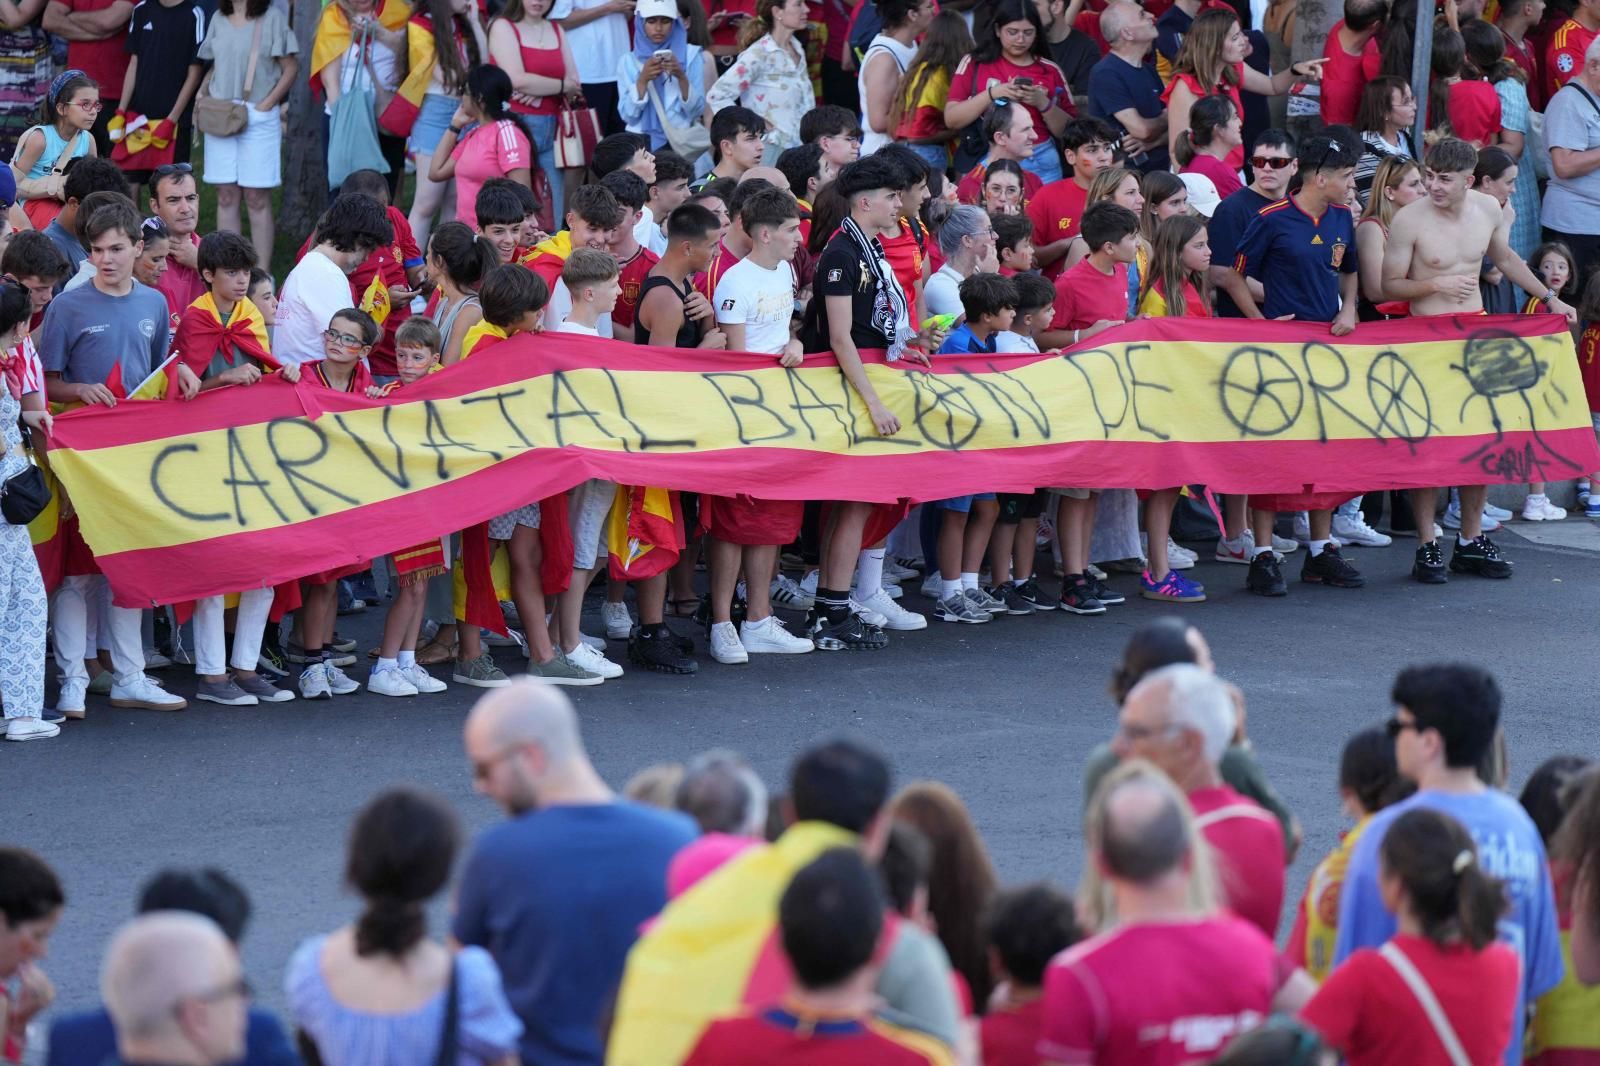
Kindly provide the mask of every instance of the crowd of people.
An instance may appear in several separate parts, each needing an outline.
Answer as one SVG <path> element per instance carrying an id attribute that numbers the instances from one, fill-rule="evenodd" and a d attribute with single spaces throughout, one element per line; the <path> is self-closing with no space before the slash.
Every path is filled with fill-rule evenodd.
<path id="1" fill-rule="evenodd" d="M 1393 717 L 1350 737 L 1338 762 L 1338 797 L 1352 824 L 1302 887 L 1284 883 L 1302 837 L 1246 737 L 1244 694 L 1216 675 L 1205 638 L 1184 620 L 1166 616 L 1135 630 L 1110 681 L 1119 716 L 1111 742 L 1088 757 L 1081 882 L 1072 895 L 1049 883 L 1003 886 L 962 798 L 935 780 L 895 787 L 890 763 L 859 738 L 824 739 L 800 753 L 774 795 L 740 755 L 724 749 L 646 768 L 615 792 L 589 761 L 573 704 L 556 688 L 526 677 L 483 696 L 467 718 L 462 741 L 475 788 L 506 813 L 465 848 L 455 811 L 437 795 L 408 786 L 381 791 L 353 818 L 343 876 L 360 912 L 345 926 L 305 938 L 284 967 L 285 1020 L 252 1004 L 238 949 L 251 909 L 245 889 L 220 868 L 160 870 L 105 950 L 97 1010 L 45 1014 L 56 995 L 43 963 L 51 933 L 73 917 L 72 894 L 39 854 L 0 847 L 0 1061 L 131 1066 L 516 1064 L 905 1064 L 1175 1066 L 1180 1063 L 1429 1066 L 1583 1063 L 1600 1051 L 1600 778 L 1587 757 L 1556 756 L 1536 769 L 1517 799 L 1507 794 L 1500 688 L 1481 667 L 1446 663 L 1405 667 L 1392 683 Z M 447 939 L 429 930 L 429 906 L 455 879 Z"/>
<path id="2" fill-rule="evenodd" d="M 930 0 L 712 2 L 652 0 L 337 2 L 322 8 L 303 68 L 296 29 L 272 3 L 127 2 L 49 1 L 40 17 L 73 64 L 39 86 L 40 121 L 20 133 L 0 190 L 10 209 L 0 273 L 5 479 L 28 474 L 27 443 L 46 453 L 53 410 L 111 404 L 163 373 L 174 402 L 272 377 L 381 399 L 466 358 L 527 358 L 500 340 L 542 330 L 671 348 L 758 352 L 787 367 L 829 352 L 881 435 L 901 430 L 863 366 L 881 358 L 938 367 L 944 355 L 1068 351 L 1135 317 L 1231 316 L 1322 323 L 1338 338 L 1362 321 L 1500 310 L 1564 316 L 1576 335 L 1590 407 L 1600 412 L 1600 242 L 1591 204 L 1600 203 L 1600 17 L 1587 6 L 1447 4 L 1436 28 L 1429 100 L 1410 92 L 1412 1 L 1349 0 L 1319 60 L 1283 63 L 1284 10 L 1214 2 L 1008 0 L 936 10 Z M 514 501 L 481 532 L 505 566 L 501 633 L 470 623 L 461 567 L 479 537 L 450 527 L 416 547 L 272 588 L 241 589 L 154 617 L 117 606 L 75 522 L 95 500 L 64 500 L 59 539 L 0 530 L 0 688 L 8 740 L 49 739 L 100 695 L 117 707 L 181 710 L 187 703 L 145 672 L 176 661 L 195 667 L 198 699 L 231 707 L 352 693 L 358 651 L 334 620 L 387 594 L 388 612 L 365 688 L 405 698 L 460 685 L 507 685 L 489 647 L 516 643 L 531 675 L 560 686 L 598 686 L 633 666 L 680 675 L 698 670 L 694 643 L 667 620 L 697 618 L 711 659 L 885 648 L 889 633 L 1053 611 L 1093 618 L 1137 596 L 1176 605 L 1204 601 L 1193 552 L 1171 537 L 1189 487 L 1127 484 L 1109 469 L 1100 483 L 882 505 L 671 494 L 679 566 L 638 580 L 610 573 L 598 635 L 582 628 L 608 515 L 632 496 L 599 479 L 542 501 Z M 1489 533 L 1514 512 L 1488 505 L 1485 485 L 1381 494 L 1224 497 L 1211 530 L 1217 560 L 1242 565 L 1251 594 L 1285 596 L 1285 558 L 1302 550 L 1302 584 L 1353 590 L 1366 580 L 1345 549 L 1417 537 L 1411 576 L 1426 584 L 1515 573 Z M 324 101 L 330 202 L 281 283 L 266 273 L 275 244 L 270 195 L 282 172 L 281 103 L 303 73 Z M 1541 522 L 1566 516 L 1534 483 L 1519 516 Z M 202 223 L 200 185 L 216 188 L 215 230 Z M 45 707 L 46 632 L 60 693 Z M 1584 513 L 1600 519 L 1600 495 L 1581 482 Z M 1410 139 L 1419 107 L 1428 113 L 1425 144 Z M 901 605 L 907 590 L 932 601 L 926 614 Z"/>

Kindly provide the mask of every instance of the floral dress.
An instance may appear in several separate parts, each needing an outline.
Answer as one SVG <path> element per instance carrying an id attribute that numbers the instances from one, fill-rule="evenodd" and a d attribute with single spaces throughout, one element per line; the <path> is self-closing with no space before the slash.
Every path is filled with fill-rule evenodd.
<path id="1" fill-rule="evenodd" d="M 6 718 L 39 717 L 43 709 L 47 606 L 46 594 L 27 526 L 9 524 L 0 519 L 0 695 Z M 0 380 L 0 430 L 7 450 L 0 457 L 0 482 L 21 473 L 28 465 L 19 428 L 20 402 L 7 385 Z"/>
<path id="2" fill-rule="evenodd" d="M 815 107 L 815 96 L 804 55 L 797 42 L 783 49 L 768 34 L 740 54 L 732 67 L 719 78 L 707 94 L 707 102 L 713 113 L 733 104 L 745 106 L 768 121 L 766 160 L 774 159 L 777 152 L 800 145 L 800 125 L 802 117 Z"/>

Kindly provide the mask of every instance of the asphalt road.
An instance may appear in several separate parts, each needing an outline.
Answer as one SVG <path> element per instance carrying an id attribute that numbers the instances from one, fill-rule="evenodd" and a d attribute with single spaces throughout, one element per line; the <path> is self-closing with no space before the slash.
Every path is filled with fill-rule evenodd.
<path id="1" fill-rule="evenodd" d="M 63 876 L 70 900 L 47 963 L 66 1007 L 94 1002 L 100 954 L 112 929 L 129 914 L 138 884 L 162 865 L 216 864 L 240 879 L 253 896 L 256 915 L 245 944 L 246 964 L 265 1003 L 281 1007 L 282 969 L 298 940 L 346 922 L 356 905 L 341 885 L 344 838 L 354 810 L 385 785 L 412 781 L 443 792 L 474 830 L 500 815 L 472 790 L 459 729 L 477 691 L 456 685 L 440 696 L 400 700 L 367 695 L 239 709 L 194 703 L 184 714 L 115 710 L 91 696 L 90 715 L 50 742 L 0 745 L 7 840 L 40 850 Z M 601 773 L 617 787 L 644 766 L 724 745 L 745 753 L 776 792 L 795 753 L 812 739 L 842 731 L 860 733 L 891 753 L 897 785 L 921 778 L 945 780 L 966 799 L 1005 881 L 1047 878 L 1072 886 L 1082 868 L 1080 767 L 1087 751 L 1112 733 L 1115 712 L 1105 690 L 1109 669 L 1130 630 L 1168 609 L 1130 596 L 1129 604 L 1096 619 L 1050 614 L 967 627 L 933 622 L 924 634 L 896 635 L 886 652 L 760 658 L 749 666 L 725 667 L 705 660 L 697 677 L 637 674 L 576 693 L 588 746 Z M 1442 588 L 1419 587 L 1405 579 L 1414 541 L 1349 553 L 1370 579 L 1364 591 L 1299 586 L 1297 555 L 1290 558 L 1290 596 L 1267 602 L 1243 593 L 1244 568 L 1203 561 L 1194 573 L 1208 585 L 1212 600 L 1183 610 L 1208 633 L 1220 671 L 1248 694 L 1249 730 L 1267 773 L 1306 825 L 1306 845 L 1290 876 L 1292 896 L 1343 827 L 1334 785 L 1338 751 L 1349 733 L 1389 716 L 1388 687 L 1401 665 L 1460 657 L 1489 665 L 1503 681 L 1514 787 L 1546 756 L 1593 751 L 1596 552 L 1529 543 L 1508 532 L 1498 538 L 1518 567 L 1511 582 L 1459 578 Z M 339 623 L 368 647 L 381 619 L 370 612 Z M 172 669 L 166 679 L 175 691 L 192 694 L 192 678 Z"/>

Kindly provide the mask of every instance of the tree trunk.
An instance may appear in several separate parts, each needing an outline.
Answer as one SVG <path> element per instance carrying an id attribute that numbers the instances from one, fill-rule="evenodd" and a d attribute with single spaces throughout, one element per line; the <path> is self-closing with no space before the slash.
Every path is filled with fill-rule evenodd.
<path id="1" fill-rule="evenodd" d="M 291 18 L 300 49 L 301 71 L 288 97 L 287 162 L 280 215 L 280 238 L 287 238 L 297 248 L 311 232 L 327 203 L 326 151 L 323 142 L 321 97 L 311 92 L 309 70 L 316 27 L 322 11 L 322 0 L 293 0 Z"/>

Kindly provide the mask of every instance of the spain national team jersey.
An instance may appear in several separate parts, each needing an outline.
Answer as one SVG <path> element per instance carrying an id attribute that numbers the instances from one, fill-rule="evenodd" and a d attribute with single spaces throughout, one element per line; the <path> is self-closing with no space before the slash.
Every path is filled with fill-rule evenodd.
<path id="1" fill-rule="evenodd" d="M 1261 311 L 1268 320 L 1292 314 L 1299 322 L 1331 322 L 1340 311 L 1340 275 L 1357 273 L 1352 214 L 1347 206 L 1330 204 L 1316 220 L 1300 208 L 1293 195 L 1262 208 L 1247 225 L 1238 246 L 1235 270 L 1262 283 L 1266 292 Z"/>
<path id="2" fill-rule="evenodd" d="M 1574 18 L 1569 18 L 1558 27 L 1550 39 L 1545 58 L 1546 98 L 1553 97 L 1555 93 L 1583 69 L 1587 50 L 1600 31 L 1590 30 Z"/>
<path id="3" fill-rule="evenodd" d="M 953 1066 L 954 1060 L 946 1047 L 935 1039 L 876 1018 L 801 1016 L 776 1006 L 753 1014 L 714 1021 L 706 1028 L 684 1066 L 742 1066 L 758 1062 L 770 1066 Z"/>
<path id="4" fill-rule="evenodd" d="M 659 260 L 658 255 L 641 246 L 626 263 L 621 264 L 619 274 L 620 290 L 617 302 L 612 314 L 612 323 L 631 329 L 635 324 L 640 288 L 650 271 Z"/>

